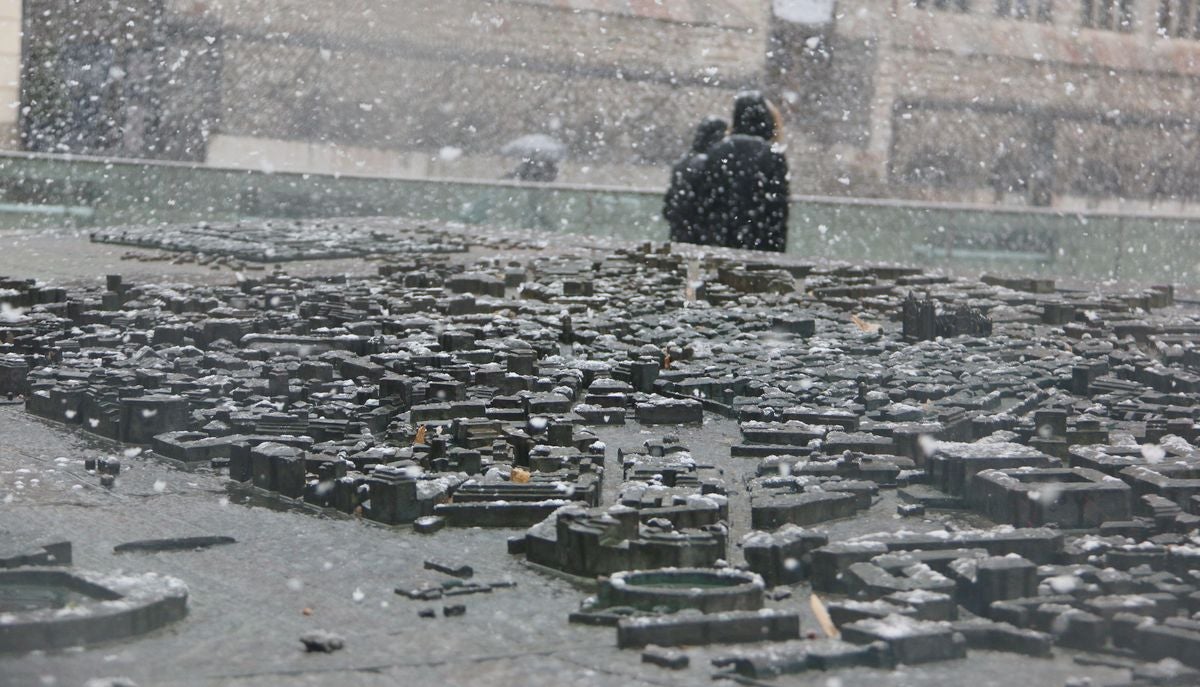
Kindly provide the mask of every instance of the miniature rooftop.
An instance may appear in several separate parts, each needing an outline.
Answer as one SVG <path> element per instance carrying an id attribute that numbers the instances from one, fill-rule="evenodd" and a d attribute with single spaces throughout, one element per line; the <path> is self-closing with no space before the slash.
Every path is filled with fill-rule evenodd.
<path id="1" fill-rule="evenodd" d="M 994 684 L 1191 684 L 1200 678 L 1200 459 L 1196 421 L 1200 398 L 1200 310 L 1170 283 L 1138 289 L 992 274 L 969 280 L 898 265 L 846 265 L 725 250 L 456 227 L 386 218 L 109 228 L 54 245 L 30 233 L 1 259 L 9 275 L 0 281 L 0 665 L 13 684 L 329 684 L 695 684 L 714 680 L 750 684 L 962 684 L 964 673 Z"/>

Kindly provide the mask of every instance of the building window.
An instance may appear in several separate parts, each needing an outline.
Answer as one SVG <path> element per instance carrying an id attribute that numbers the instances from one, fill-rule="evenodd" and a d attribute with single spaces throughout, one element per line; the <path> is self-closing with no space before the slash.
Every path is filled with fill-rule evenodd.
<path id="1" fill-rule="evenodd" d="M 919 9 L 925 9 L 948 10 L 962 12 L 968 12 L 970 8 L 970 0 L 912 0 L 913 6 Z"/>
<path id="2" fill-rule="evenodd" d="M 1193 38 L 1200 38 L 1200 9 L 1197 0 L 1160 0 L 1158 8 L 1157 19 L 1158 34 L 1162 37 Z"/>
<path id="3" fill-rule="evenodd" d="M 1133 13 L 1132 8 L 1133 0 L 1081 0 L 1081 21 L 1082 27 L 1127 32 L 1131 31 L 1133 27 Z"/>
<path id="4" fill-rule="evenodd" d="M 1031 20 L 1043 23 L 1049 23 L 1052 19 L 1052 12 L 1053 0 L 995 0 L 995 13 L 996 17 L 1024 20 Z"/>
<path id="5" fill-rule="evenodd" d="M 1045 23 L 1049 23 L 1052 18 L 1052 11 L 1054 0 L 991 0 L 995 16 L 1008 19 L 1029 20 Z M 912 0 L 912 5 L 919 9 L 928 9 L 966 13 L 972 10 L 971 0 Z M 988 3 L 984 0 L 976 0 L 986 7 Z"/>

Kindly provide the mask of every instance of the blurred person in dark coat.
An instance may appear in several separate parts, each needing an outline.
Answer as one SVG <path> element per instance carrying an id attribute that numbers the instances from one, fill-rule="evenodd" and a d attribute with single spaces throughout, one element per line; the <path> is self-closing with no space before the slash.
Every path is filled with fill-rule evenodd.
<path id="1" fill-rule="evenodd" d="M 706 196 L 703 186 L 708 149 L 726 135 L 728 127 L 726 120 L 711 116 L 704 119 L 697 128 L 691 148 L 672 168 L 671 179 L 664 201 L 663 216 L 669 225 L 671 241 L 715 245 L 721 245 L 723 237 L 715 235 L 704 220 L 701 206 Z"/>
<path id="2" fill-rule="evenodd" d="M 751 91 L 738 94 L 735 100 L 732 133 L 709 149 L 705 163 L 703 212 L 706 220 L 720 236 L 720 243 L 728 247 L 781 252 L 786 249 L 788 210 L 788 168 L 786 159 L 774 143 L 781 138 L 782 131 L 777 111 L 760 92 Z"/>

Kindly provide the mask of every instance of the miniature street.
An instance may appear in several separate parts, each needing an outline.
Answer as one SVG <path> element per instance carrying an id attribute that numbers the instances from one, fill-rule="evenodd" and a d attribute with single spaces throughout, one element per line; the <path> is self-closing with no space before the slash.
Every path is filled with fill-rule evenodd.
<path id="1" fill-rule="evenodd" d="M 1195 684 L 1200 638 L 1198 406 L 1200 311 L 1169 286 L 1065 288 L 1053 280 L 990 274 L 971 281 L 894 265 L 821 264 L 746 252 L 520 233 L 467 234 L 462 229 L 378 219 L 113 229 L 41 246 L 35 236 L 0 258 L 0 508 L 0 682 L 7 684 L 652 684 L 907 685 L 1016 684 L 1058 685 Z"/>

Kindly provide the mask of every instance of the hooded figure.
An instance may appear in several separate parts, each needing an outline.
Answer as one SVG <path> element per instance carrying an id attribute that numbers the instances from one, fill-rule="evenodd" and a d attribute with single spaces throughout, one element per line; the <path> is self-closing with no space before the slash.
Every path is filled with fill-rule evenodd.
<path id="1" fill-rule="evenodd" d="M 705 203 L 703 207 L 707 223 L 718 231 L 721 243 L 728 247 L 783 252 L 786 246 L 788 210 L 788 171 L 786 158 L 771 145 L 780 133 L 776 112 L 760 92 L 742 92 L 735 99 L 732 134 L 709 149 L 704 174 Z"/>
<path id="2" fill-rule="evenodd" d="M 664 200 L 663 218 L 670 224 L 670 241 L 720 245 L 720 237 L 712 235 L 710 227 L 703 221 L 701 206 L 706 196 L 703 187 L 706 153 L 710 147 L 725 136 L 728 125 L 723 119 L 711 116 L 704 119 L 697 128 L 691 149 L 672 168 L 671 181 Z"/>

